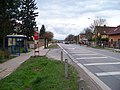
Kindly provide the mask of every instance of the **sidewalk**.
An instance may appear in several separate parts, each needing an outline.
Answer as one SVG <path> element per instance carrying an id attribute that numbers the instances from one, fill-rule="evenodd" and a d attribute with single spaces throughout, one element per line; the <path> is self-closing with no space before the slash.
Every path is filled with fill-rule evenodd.
<path id="1" fill-rule="evenodd" d="M 1 64 L 0 65 L 0 80 L 11 74 L 14 70 L 17 70 L 15 69 L 21 65 L 21 64 L 27 60 L 32 56 L 34 56 L 34 50 L 30 51 L 32 52 L 27 53 L 23 53 L 19 56 L 8 61 Z M 43 49 L 43 47 L 40 47 L 39 50 L 40 51 L 39 55 L 42 56 L 46 55 L 49 49 Z"/>

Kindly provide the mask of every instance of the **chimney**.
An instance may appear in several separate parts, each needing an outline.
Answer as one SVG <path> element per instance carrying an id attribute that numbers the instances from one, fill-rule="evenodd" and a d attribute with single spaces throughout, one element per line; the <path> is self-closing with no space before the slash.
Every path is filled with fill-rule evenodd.
<path id="1" fill-rule="evenodd" d="M 106 25 L 103 26 L 106 27 Z"/>

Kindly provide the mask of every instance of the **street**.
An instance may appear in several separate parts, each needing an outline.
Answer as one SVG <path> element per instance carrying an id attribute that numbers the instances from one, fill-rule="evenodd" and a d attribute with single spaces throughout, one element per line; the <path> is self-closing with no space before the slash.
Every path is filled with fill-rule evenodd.
<path id="1" fill-rule="evenodd" d="M 113 52 L 109 50 L 100 49 L 96 49 L 84 46 L 81 46 L 73 44 L 59 44 L 60 47 L 63 48 L 66 53 L 72 57 L 74 62 L 77 63 L 78 66 L 82 67 L 91 78 L 101 87 L 102 87 L 103 90 L 120 90 L 120 53 Z"/>

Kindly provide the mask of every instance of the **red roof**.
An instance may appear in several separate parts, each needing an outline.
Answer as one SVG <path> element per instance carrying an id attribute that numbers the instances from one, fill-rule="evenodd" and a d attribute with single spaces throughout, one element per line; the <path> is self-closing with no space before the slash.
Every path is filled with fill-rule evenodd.
<path id="1" fill-rule="evenodd" d="M 108 33 L 108 35 L 115 35 L 120 34 L 120 25 L 118 26 L 114 29 L 110 30 Z"/>
<path id="2" fill-rule="evenodd" d="M 97 32 L 98 32 L 103 35 L 106 35 L 107 34 L 112 30 L 116 29 L 116 27 L 112 27 L 104 26 L 96 26 Z"/>

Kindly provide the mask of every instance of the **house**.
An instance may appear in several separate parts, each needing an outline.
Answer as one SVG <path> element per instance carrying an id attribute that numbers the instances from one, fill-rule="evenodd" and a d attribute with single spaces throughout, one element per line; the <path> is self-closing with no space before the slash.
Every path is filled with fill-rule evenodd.
<path id="1" fill-rule="evenodd" d="M 112 30 L 116 29 L 116 27 L 109 27 L 105 25 L 103 26 L 96 26 L 95 29 L 95 34 L 98 34 L 96 35 L 101 37 L 101 39 L 109 38 L 108 37 L 108 33 Z"/>
<path id="2" fill-rule="evenodd" d="M 114 29 L 110 30 L 108 33 L 109 39 L 110 47 L 119 48 L 120 50 L 120 25 L 118 26 Z"/>
<path id="3" fill-rule="evenodd" d="M 87 41 L 85 33 L 80 33 L 79 36 L 79 43 L 82 44 L 87 44 L 87 43 L 88 39 Z"/>
<path id="4" fill-rule="evenodd" d="M 103 42 L 109 45 L 109 47 L 116 48 L 120 48 L 120 25 L 116 27 L 109 27 L 105 25 L 103 26 L 96 26 L 95 29 L 95 35 L 97 35 L 93 37 L 97 38 L 100 37 L 101 41 L 102 42 Z"/>
<path id="5" fill-rule="evenodd" d="M 116 27 L 110 27 L 105 25 L 103 26 L 96 26 L 94 32 L 95 36 L 94 34 L 94 38 L 96 38 L 97 42 L 96 40 L 96 44 L 101 46 L 102 43 L 104 46 L 108 46 L 109 45 L 108 40 L 109 42 L 109 37 L 108 33 L 112 30 L 116 29 Z"/>

